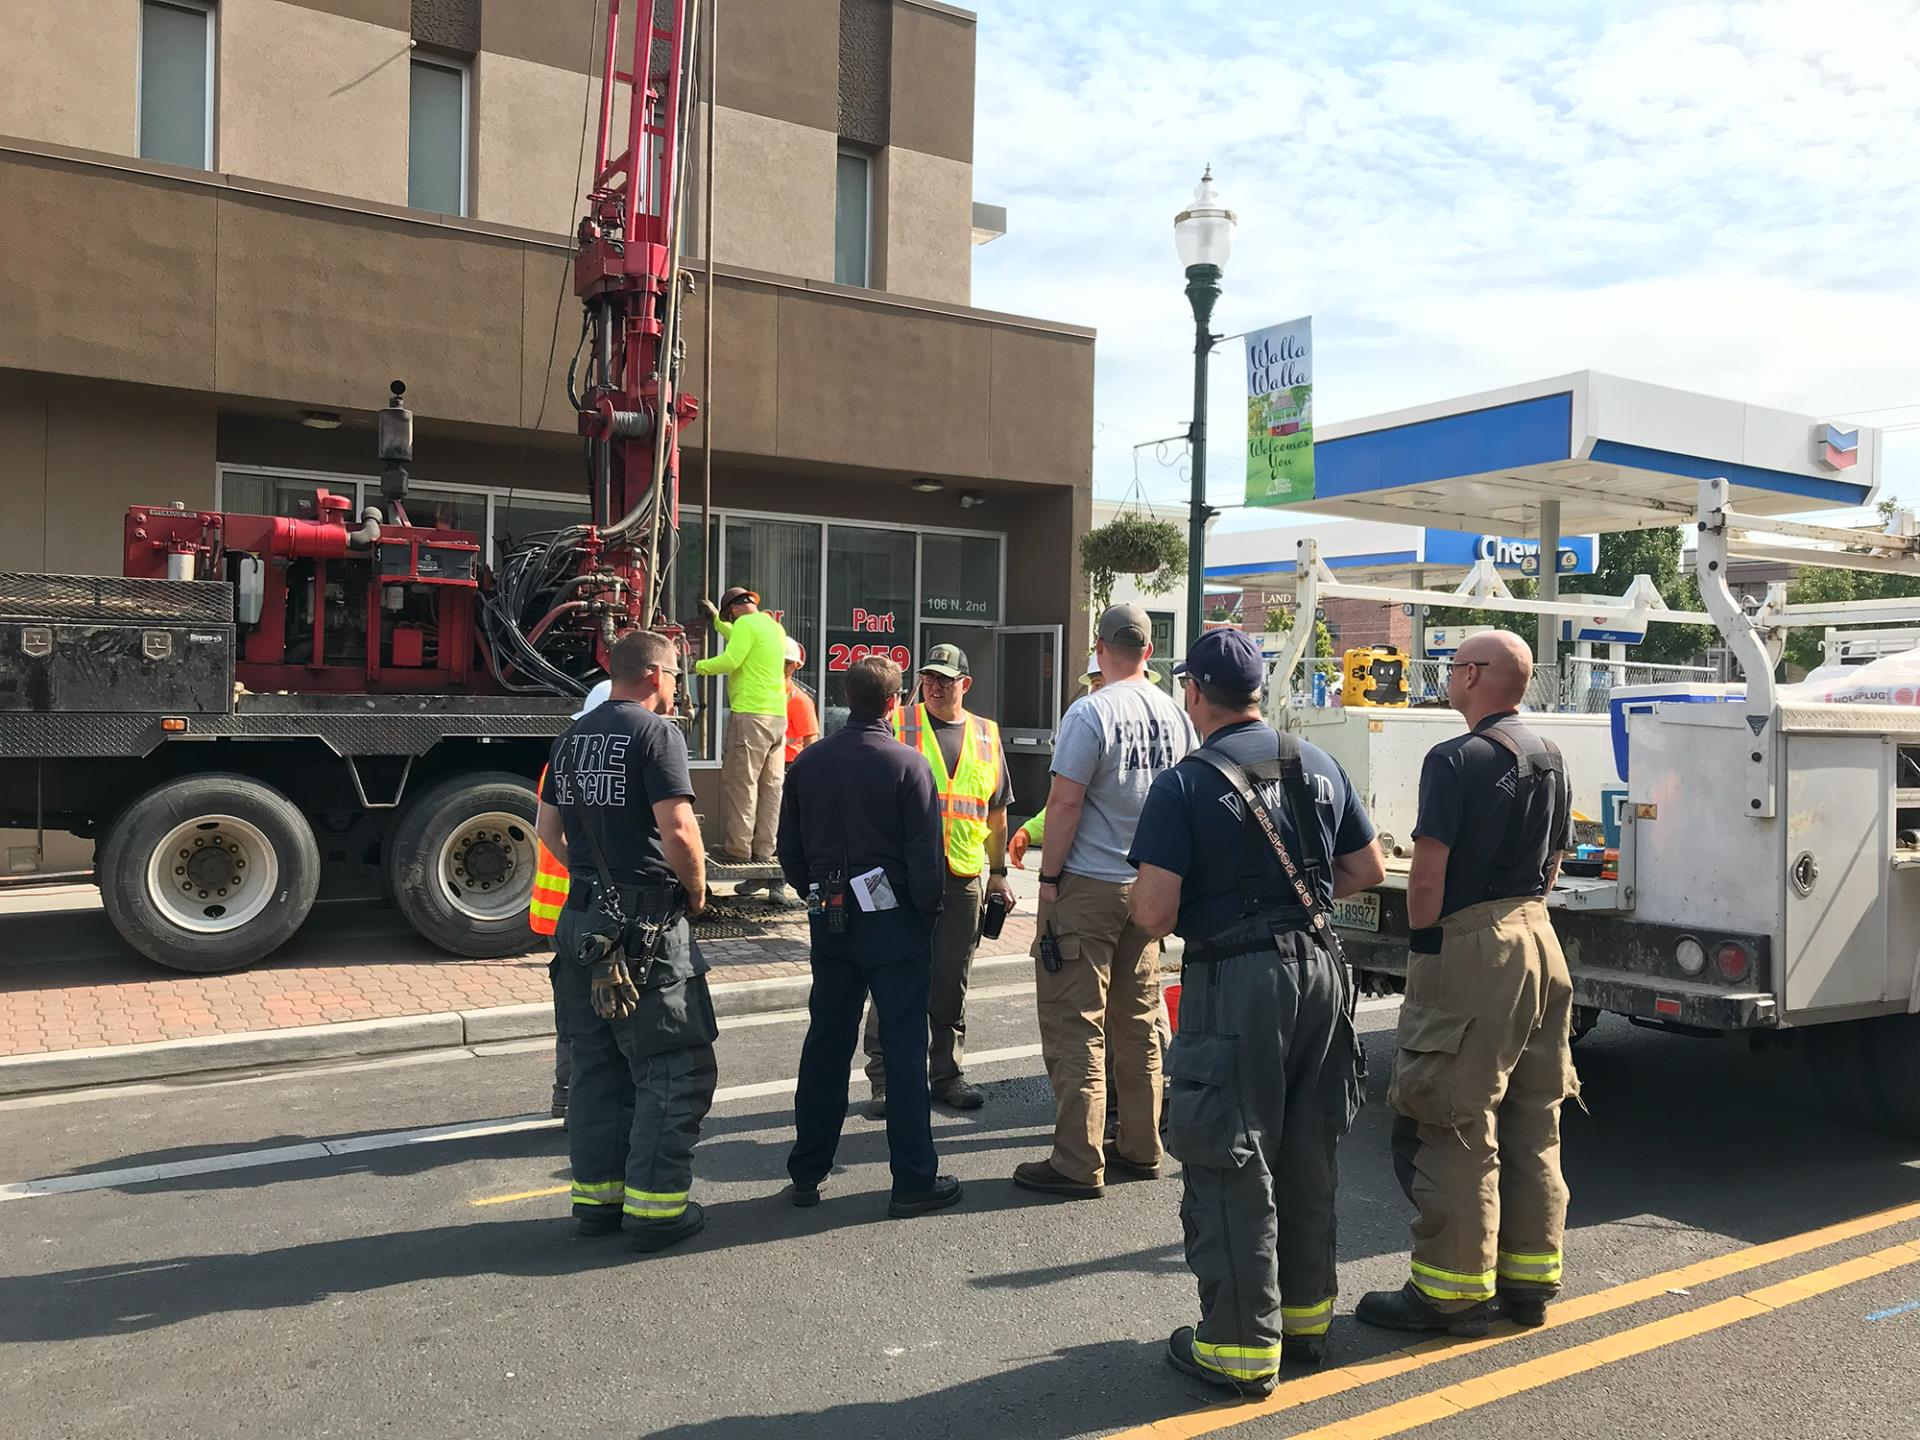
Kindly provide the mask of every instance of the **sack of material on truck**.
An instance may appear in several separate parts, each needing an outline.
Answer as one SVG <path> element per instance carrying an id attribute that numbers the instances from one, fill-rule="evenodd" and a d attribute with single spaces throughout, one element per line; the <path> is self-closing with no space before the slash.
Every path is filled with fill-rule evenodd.
<path id="1" fill-rule="evenodd" d="M 1803 681 L 1779 687 L 1777 697 L 1783 703 L 1833 703 L 1920 706 L 1920 647 L 1880 657 L 1859 665 L 1824 665 L 1809 673 Z"/>

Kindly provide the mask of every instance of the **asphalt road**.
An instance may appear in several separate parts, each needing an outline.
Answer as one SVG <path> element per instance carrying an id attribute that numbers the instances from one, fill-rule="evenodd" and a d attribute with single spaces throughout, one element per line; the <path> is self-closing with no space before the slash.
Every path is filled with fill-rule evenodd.
<path id="1" fill-rule="evenodd" d="M 763 1016 L 722 1036 L 722 1095 L 699 1151 L 697 1193 L 710 1210 L 708 1231 L 682 1248 L 643 1259 L 613 1240 L 576 1240 L 557 1193 L 566 1171 L 560 1133 L 544 1125 L 273 1163 L 133 1180 L 115 1172 L 420 1127 L 514 1119 L 545 1102 L 547 1056 L 536 1046 L 0 1103 L 0 1184 L 54 1176 L 81 1188 L 0 1201 L 0 1436 L 666 1436 L 692 1440 L 1020 1439 L 1131 1434 L 1277 1436 L 1340 1429 L 1345 1440 L 1418 1431 L 1438 1437 L 1920 1437 L 1920 1143 L 1849 1129 L 1823 1111 L 1798 1060 L 1604 1025 L 1579 1050 L 1590 1113 L 1568 1117 L 1570 1323 L 1381 1362 L 1405 1342 L 1337 1321 L 1333 1370 L 1293 1373 L 1266 1406 L 1211 1408 L 1216 1394 L 1162 1363 L 1164 1335 L 1194 1317 L 1193 1287 L 1179 1254 L 1178 1179 L 1113 1186 L 1100 1204 L 1031 1202 L 1006 1181 L 1015 1162 L 1043 1155 L 1050 1113 L 1028 995 L 1000 971 L 975 1002 L 971 1042 L 991 1103 L 975 1115 L 937 1117 L 943 1163 L 969 1186 L 961 1208 L 912 1222 L 887 1222 L 882 1129 L 854 1118 L 824 1204 L 798 1212 L 781 1199 L 797 1019 Z M 1343 1150 L 1342 1304 L 1404 1278 L 1407 1209 L 1389 1173 L 1384 1112 L 1371 1105 Z M 1378 1093 L 1393 1015 L 1369 1011 Z M 1830 1234 L 1808 1233 L 1897 1205 L 1911 1211 Z"/>

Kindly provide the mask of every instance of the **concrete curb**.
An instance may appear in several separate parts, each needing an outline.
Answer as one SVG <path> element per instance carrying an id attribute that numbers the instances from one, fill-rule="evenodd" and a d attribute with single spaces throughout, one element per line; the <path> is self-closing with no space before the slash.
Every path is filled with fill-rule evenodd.
<path id="1" fill-rule="evenodd" d="M 253 1070 L 306 1062 L 461 1047 L 551 1035 L 554 1030 L 552 1004 L 536 1002 L 518 1005 L 133 1044 L 0 1058 L 0 1097 L 226 1071 Z M 812 976 L 799 975 L 711 984 L 716 1014 L 722 1019 L 806 1008 Z M 1029 962 L 1024 954 L 977 957 L 975 970 L 1023 969 Z"/>

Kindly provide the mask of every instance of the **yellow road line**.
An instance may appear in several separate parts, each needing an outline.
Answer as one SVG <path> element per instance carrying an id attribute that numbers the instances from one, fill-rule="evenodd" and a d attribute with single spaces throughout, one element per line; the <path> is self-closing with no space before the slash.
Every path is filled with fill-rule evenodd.
<path id="1" fill-rule="evenodd" d="M 1379 1440 L 1641 1354 L 1774 1312 L 1855 1283 L 1920 1263 L 1920 1242 L 1898 1245 L 1770 1286 L 1564 1349 L 1297 1435 L 1294 1440 Z"/>
<path id="2" fill-rule="evenodd" d="M 1436 1339 L 1348 1366 L 1285 1382 L 1266 1400 L 1252 1404 L 1228 1402 L 1120 1432 L 1109 1440 L 1187 1440 L 1309 1404 L 1452 1359 L 1470 1355 L 1529 1336 L 1603 1315 L 1678 1289 L 1704 1284 L 1920 1219 L 1920 1203 L 1912 1203 L 1749 1247 L 1552 1305 L 1545 1326 L 1527 1330 L 1503 1324 L 1484 1340 Z"/>
<path id="3" fill-rule="evenodd" d="M 538 1189 L 470 1200 L 472 1206 L 492 1206 L 569 1193 L 571 1189 L 570 1184 L 562 1184 Z"/>

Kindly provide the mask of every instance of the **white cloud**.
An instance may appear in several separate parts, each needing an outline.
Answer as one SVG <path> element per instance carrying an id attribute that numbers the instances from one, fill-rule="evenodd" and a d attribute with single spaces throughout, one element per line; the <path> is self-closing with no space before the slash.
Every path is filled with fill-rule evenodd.
<path id="1" fill-rule="evenodd" d="M 1009 207 L 1009 236 L 976 253 L 975 303 L 1098 326 L 1096 485 L 1116 494 L 1132 480 L 1131 438 L 1174 433 L 1190 413 L 1191 325 L 1171 244 L 1170 221 L 1208 160 L 1242 223 L 1215 329 L 1229 333 L 1310 312 L 1316 315 L 1318 414 L 1340 419 L 1586 366 L 1707 392 L 1829 414 L 1920 399 L 1920 283 L 1912 259 L 1920 226 L 1920 0 L 1774 0 L 1720 4 L 1411 4 L 1199 7 L 1162 0 L 980 0 L 976 194 Z M 1239 346 L 1225 344 L 1214 361 L 1214 501 L 1238 500 Z M 1920 495 L 1920 434 L 1890 437 L 1887 480 Z"/>

